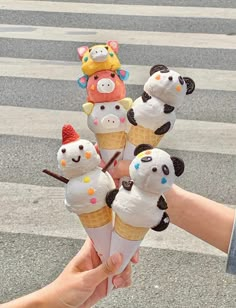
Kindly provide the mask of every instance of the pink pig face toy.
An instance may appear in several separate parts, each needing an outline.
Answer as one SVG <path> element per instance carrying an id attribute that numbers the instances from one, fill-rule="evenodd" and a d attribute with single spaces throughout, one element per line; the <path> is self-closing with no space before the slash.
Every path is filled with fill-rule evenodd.
<path id="1" fill-rule="evenodd" d="M 100 133 L 108 133 L 113 132 L 126 131 L 128 123 L 127 118 L 127 112 L 130 108 L 132 104 L 132 100 L 129 98 L 124 98 L 123 100 L 106 103 L 98 103 L 94 104 L 90 102 L 83 104 L 83 108 L 84 112 L 88 115 L 88 126 L 95 134 Z"/>
<path id="2" fill-rule="evenodd" d="M 87 85 L 87 93 L 88 95 L 87 100 L 90 102 L 94 103 L 109 102 L 122 100 L 126 95 L 126 91 L 125 84 L 115 72 L 108 70 L 104 71 L 101 71 L 96 73 L 89 78 Z"/>
<path id="3" fill-rule="evenodd" d="M 95 134 L 97 143 L 101 154 L 101 156 L 105 163 L 108 162 L 115 152 L 119 151 L 121 153 L 117 159 L 118 160 L 122 159 L 125 145 L 126 141 L 126 133 L 128 129 L 129 123 L 127 119 L 127 111 L 131 108 L 132 100 L 129 98 L 125 98 L 121 100 L 113 102 L 105 103 L 85 103 L 83 106 L 83 110 L 88 116 L 87 120 L 88 126 L 93 133 Z M 116 162 L 115 160 L 114 164 L 115 166 Z"/>

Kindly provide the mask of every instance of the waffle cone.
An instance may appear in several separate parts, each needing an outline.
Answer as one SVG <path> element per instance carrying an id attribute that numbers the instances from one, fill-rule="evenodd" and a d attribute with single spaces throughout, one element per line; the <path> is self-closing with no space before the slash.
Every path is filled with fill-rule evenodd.
<path id="1" fill-rule="evenodd" d="M 96 134 L 96 137 L 99 149 L 106 149 L 111 150 L 118 149 L 122 149 L 125 147 L 126 139 L 126 132 L 122 131 L 118 132 L 114 132 L 101 134 Z"/>
<path id="2" fill-rule="evenodd" d="M 153 130 L 137 125 L 138 126 L 131 126 L 131 127 L 128 133 L 127 138 L 130 143 L 136 146 L 143 143 L 149 144 L 154 147 L 156 147 L 157 146 L 164 135 L 156 135 Z"/>
<path id="3" fill-rule="evenodd" d="M 111 222 L 112 222 L 112 210 L 106 204 L 105 206 L 98 210 L 94 212 L 88 213 L 83 214 L 79 215 L 80 220 L 84 228 L 96 228 L 101 227 Z"/>
<path id="4" fill-rule="evenodd" d="M 115 217 L 115 222 L 114 229 L 117 234 L 121 237 L 128 240 L 133 241 L 141 241 L 145 236 L 149 229 L 150 228 L 136 227 L 132 226 L 123 222 L 117 214 Z"/>

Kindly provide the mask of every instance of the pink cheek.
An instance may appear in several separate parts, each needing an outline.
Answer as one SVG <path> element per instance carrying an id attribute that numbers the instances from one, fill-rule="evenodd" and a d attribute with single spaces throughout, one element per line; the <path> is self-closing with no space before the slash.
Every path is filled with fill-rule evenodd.
<path id="1" fill-rule="evenodd" d="M 120 118 L 120 122 L 123 123 L 125 123 L 125 119 L 126 121 L 125 117 L 121 117 L 123 118 Z"/>
<path id="2" fill-rule="evenodd" d="M 96 119 L 93 121 L 94 125 L 98 125 L 99 122 L 98 119 Z"/>

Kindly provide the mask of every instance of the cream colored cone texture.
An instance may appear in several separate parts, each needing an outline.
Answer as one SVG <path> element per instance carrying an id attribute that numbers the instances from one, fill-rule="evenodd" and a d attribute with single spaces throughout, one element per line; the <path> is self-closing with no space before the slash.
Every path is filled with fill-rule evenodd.
<path id="1" fill-rule="evenodd" d="M 114 229 L 117 234 L 121 237 L 128 240 L 134 241 L 138 241 L 143 240 L 143 239 L 148 231 L 149 229 L 150 228 L 136 227 L 132 226 L 123 222 L 119 217 L 118 215 L 115 215 L 115 222 Z"/>
<path id="2" fill-rule="evenodd" d="M 126 139 L 126 133 L 123 131 L 119 132 L 115 132 L 100 134 L 96 134 L 97 144 L 98 142 L 98 147 L 101 149 L 109 149 L 107 150 L 121 149 L 125 147 Z"/>
<path id="3" fill-rule="evenodd" d="M 130 143 L 136 146 L 143 143 L 149 144 L 154 147 L 156 147 L 157 146 L 164 135 L 156 135 L 153 130 L 137 125 L 138 126 L 131 126 L 131 127 L 128 133 L 127 138 Z"/>
<path id="4" fill-rule="evenodd" d="M 98 210 L 94 212 L 88 213 L 83 214 L 79 215 L 80 220 L 84 228 L 94 228 L 101 227 L 111 222 L 112 220 L 112 209 L 105 205 L 105 206 Z"/>

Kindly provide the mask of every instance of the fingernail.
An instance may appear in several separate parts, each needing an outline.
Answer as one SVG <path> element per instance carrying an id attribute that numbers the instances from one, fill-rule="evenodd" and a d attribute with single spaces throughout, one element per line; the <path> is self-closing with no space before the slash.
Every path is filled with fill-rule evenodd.
<path id="1" fill-rule="evenodd" d="M 123 279 L 121 278 L 118 278 L 114 279 L 113 283 L 115 287 L 116 288 L 117 288 L 121 287 L 124 283 Z"/>
<path id="2" fill-rule="evenodd" d="M 114 265 L 120 264 L 121 262 L 121 254 L 119 253 L 117 253 L 111 256 L 111 260 Z"/>

